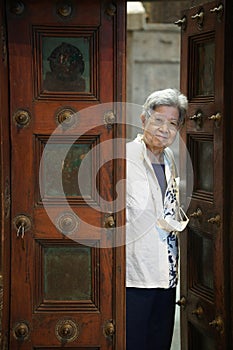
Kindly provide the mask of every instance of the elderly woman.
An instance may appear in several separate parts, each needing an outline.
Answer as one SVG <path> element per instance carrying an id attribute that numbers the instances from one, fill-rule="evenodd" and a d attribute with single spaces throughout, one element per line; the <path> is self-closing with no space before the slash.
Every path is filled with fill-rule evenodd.
<path id="1" fill-rule="evenodd" d="M 178 198 L 178 187 L 179 183 L 172 151 L 169 147 L 175 139 L 178 131 L 183 123 L 187 108 L 187 98 L 176 89 L 167 89 L 153 92 L 146 100 L 141 118 L 143 131 L 143 135 L 138 135 L 135 140 L 127 144 L 127 216 L 126 235 L 127 239 L 126 252 L 126 268 L 127 272 L 126 281 L 126 328 L 127 350 L 169 350 L 171 345 L 174 322 L 176 286 L 177 282 L 178 254 L 177 233 L 183 230 L 189 221 L 179 205 Z"/>

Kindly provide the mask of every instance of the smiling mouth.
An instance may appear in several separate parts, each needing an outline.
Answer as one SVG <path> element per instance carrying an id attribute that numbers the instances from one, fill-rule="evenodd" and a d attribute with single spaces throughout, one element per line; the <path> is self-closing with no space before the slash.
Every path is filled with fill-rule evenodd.
<path id="1" fill-rule="evenodd" d="M 153 135 L 153 137 L 164 140 L 168 140 L 168 137 L 167 136 L 159 135 Z"/>

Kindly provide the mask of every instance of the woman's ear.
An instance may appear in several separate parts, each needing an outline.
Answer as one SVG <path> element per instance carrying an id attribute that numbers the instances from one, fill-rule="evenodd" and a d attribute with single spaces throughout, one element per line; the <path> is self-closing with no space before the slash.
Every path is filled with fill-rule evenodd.
<path id="1" fill-rule="evenodd" d="M 144 114 L 142 114 L 141 113 L 140 118 L 142 122 L 142 127 L 144 130 L 146 122 L 146 118 Z"/>

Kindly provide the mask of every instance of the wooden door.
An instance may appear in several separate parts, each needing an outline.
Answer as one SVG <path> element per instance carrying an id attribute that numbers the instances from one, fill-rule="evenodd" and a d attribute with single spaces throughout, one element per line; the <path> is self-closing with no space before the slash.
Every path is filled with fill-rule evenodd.
<path id="1" fill-rule="evenodd" d="M 229 341 L 230 323 L 229 254 L 228 247 L 230 243 L 229 183 L 227 175 L 229 160 L 231 156 L 229 131 L 231 96 L 231 83 L 228 76 L 232 74 L 229 63 L 232 58 L 232 50 L 229 44 L 231 7 L 230 2 L 213 1 L 190 9 L 183 12 L 182 33 L 181 70 L 181 90 L 188 95 L 189 103 L 188 117 L 182 134 L 192 161 L 194 183 L 188 213 L 190 221 L 187 229 L 181 236 L 181 298 L 179 302 L 181 306 L 181 319 L 182 349 L 197 350 L 219 350 L 230 349 Z M 187 176 L 187 181 L 191 180 L 190 172 Z"/>
<path id="2" fill-rule="evenodd" d="M 122 145 L 114 142 L 114 138 L 125 136 L 119 106 L 113 103 L 124 98 L 124 27 L 125 18 L 124 1 L 117 1 L 114 6 L 110 1 L 90 0 L 82 1 L 25 0 L 6 2 L 10 104 L 11 178 L 11 249 L 9 253 L 10 273 L 10 303 L 9 349 L 59 349 L 64 346 L 73 349 L 124 349 L 124 248 L 120 241 L 122 235 L 115 237 L 116 226 L 123 227 L 123 211 L 115 213 L 114 186 L 124 175 L 123 162 L 118 158 L 124 158 Z M 82 186 L 78 177 L 84 161 L 85 165 L 82 175 Z"/>

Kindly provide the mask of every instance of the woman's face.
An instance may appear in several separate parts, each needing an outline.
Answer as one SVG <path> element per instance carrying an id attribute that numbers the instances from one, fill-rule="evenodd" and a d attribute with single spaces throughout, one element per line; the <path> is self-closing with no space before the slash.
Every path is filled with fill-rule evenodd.
<path id="1" fill-rule="evenodd" d="M 167 147 L 172 144 L 175 139 L 177 132 L 179 128 L 179 112 L 178 108 L 171 106 L 159 106 L 149 114 L 152 115 L 147 119 L 143 115 L 141 116 L 144 133 L 144 140 L 150 150 L 154 153 L 160 153 Z"/>

